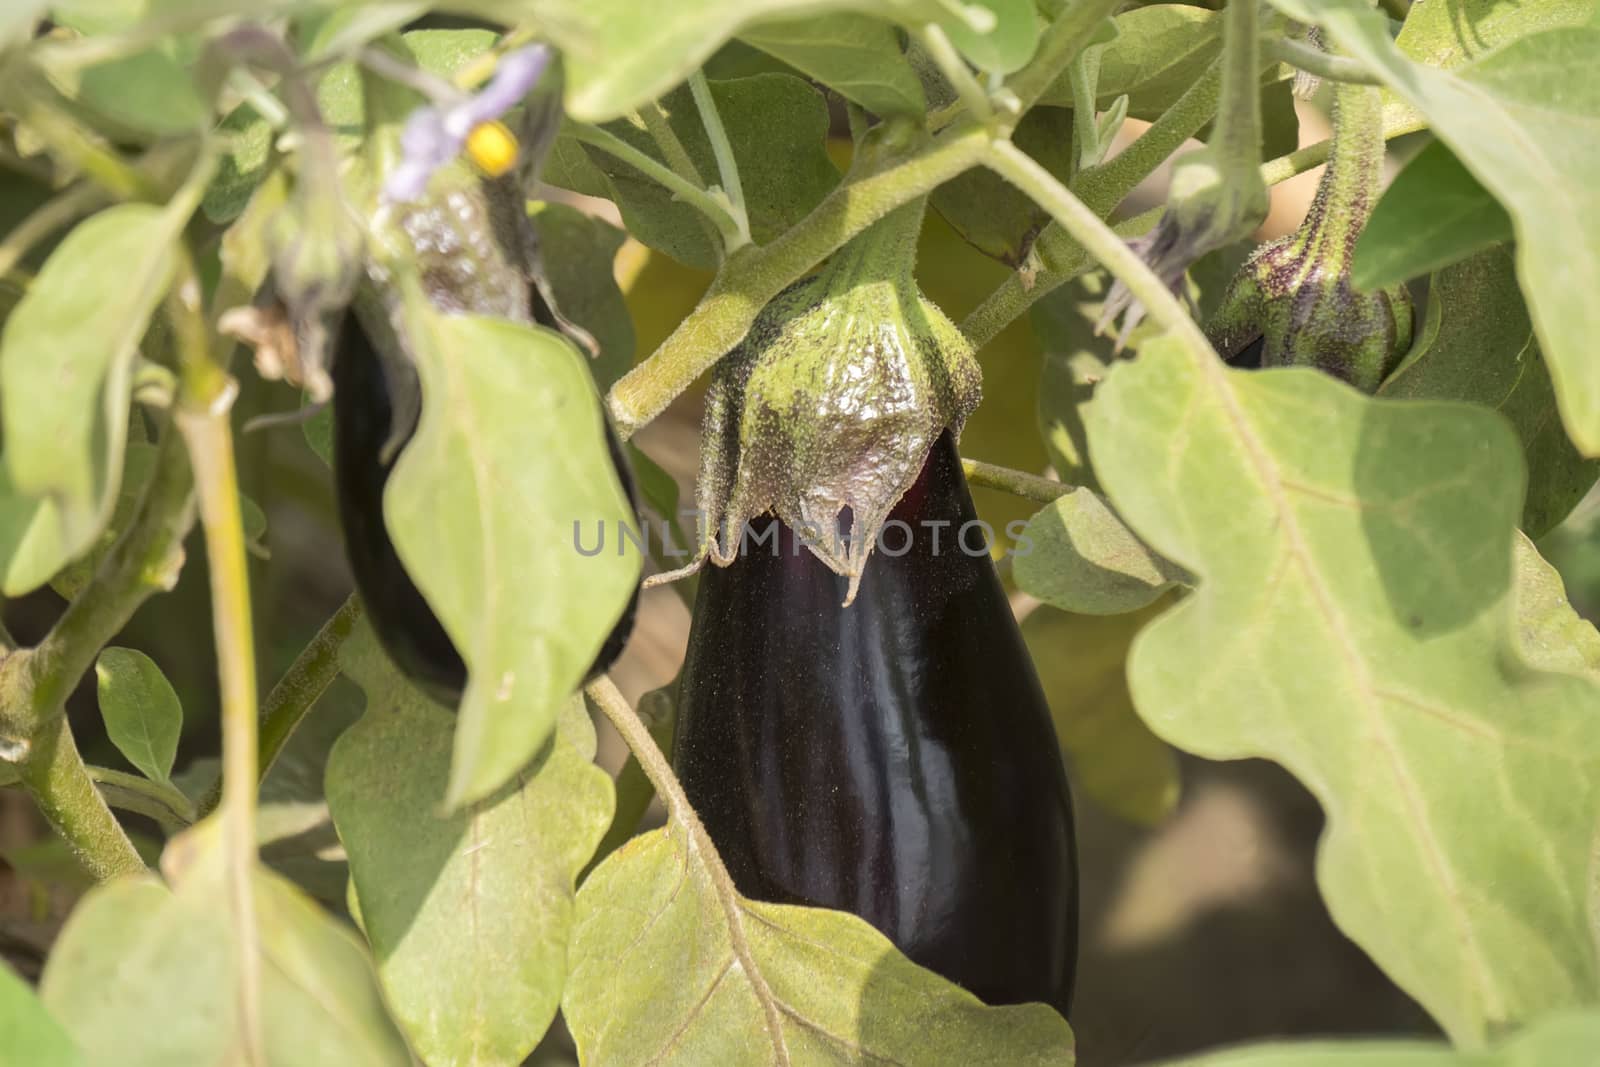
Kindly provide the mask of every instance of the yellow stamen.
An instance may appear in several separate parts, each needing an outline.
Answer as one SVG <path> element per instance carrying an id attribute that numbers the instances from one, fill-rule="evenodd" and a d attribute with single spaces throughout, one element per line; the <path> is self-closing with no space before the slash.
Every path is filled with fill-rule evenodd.
<path id="1" fill-rule="evenodd" d="M 517 161 L 519 146 L 515 135 L 501 122 L 491 121 L 478 124 L 469 133 L 466 142 L 466 152 L 473 163 L 489 177 L 499 177 L 510 171 Z"/>

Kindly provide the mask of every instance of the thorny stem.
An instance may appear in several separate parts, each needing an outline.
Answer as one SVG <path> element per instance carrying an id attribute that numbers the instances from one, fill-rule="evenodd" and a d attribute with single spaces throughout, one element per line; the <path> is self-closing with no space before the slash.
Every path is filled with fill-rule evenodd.
<path id="1" fill-rule="evenodd" d="M 609 677 L 604 675 L 585 686 L 585 694 L 615 727 L 667 809 L 670 820 L 677 823 L 685 833 L 689 854 L 704 868 L 726 920 L 732 949 L 764 1012 L 777 1063 L 788 1065 L 790 1060 L 775 999 L 752 953 L 744 929 L 743 902 L 715 846 L 687 797 L 668 760 L 651 735 L 649 730 Z"/>
<path id="2" fill-rule="evenodd" d="M 749 223 L 739 171 L 732 147 L 703 72 L 696 70 L 689 78 L 690 89 L 718 166 L 722 192 L 737 228 L 738 243 L 729 243 L 726 250 L 730 253 L 751 242 Z"/>
<path id="3" fill-rule="evenodd" d="M 1327 166 L 1299 234 L 1309 254 L 1317 255 L 1331 274 L 1342 270 L 1353 250 L 1343 236 L 1360 231 L 1372 211 L 1381 187 L 1381 170 L 1385 147 L 1380 90 L 1373 86 L 1344 84 L 1336 88 L 1333 111 L 1334 131 Z"/>
<path id="4" fill-rule="evenodd" d="M 1221 158 L 1229 160 L 1248 158 L 1259 162 L 1262 124 L 1259 82 L 1260 49 L 1257 0 L 1228 0 L 1224 14 L 1224 45 L 1221 76 L 1221 100 L 1212 143 Z"/>
<path id="5" fill-rule="evenodd" d="M 675 173 L 698 188 L 704 188 L 704 180 L 669 122 L 667 114 L 658 101 L 652 101 L 641 108 L 638 114 L 641 123 L 649 134 L 665 160 Z"/>

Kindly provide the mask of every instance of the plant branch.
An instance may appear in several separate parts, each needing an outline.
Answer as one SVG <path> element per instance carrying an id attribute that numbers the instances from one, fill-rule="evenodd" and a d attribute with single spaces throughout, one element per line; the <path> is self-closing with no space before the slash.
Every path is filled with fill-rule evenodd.
<path id="1" fill-rule="evenodd" d="M 984 165 L 1012 184 L 1050 214 L 1063 230 L 1128 288 L 1132 295 L 1145 306 L 1149 318 L 1193 352 L 1211 353 L 1211 346 L 1179 301 L 1134 251 L 1098 216 L 1031 157 L 1008 142 L 995 142 L 983 159 Z"/>
<path id="2" fill-rule="evenodd" d="M 353 593 L 324 624 L 278 681 L 263 703 L 260 716 L 257 783 L 265 780 L 276 760 L 303 719 L 340 673 L 338 654 L 363 614 L 362 602 Z M 221 801 L 222 782 L 219 778 L 198 805 L 201 816 L 210 814 Z"/>
<path id="3" fill-rule="evenodd" d="M 704 188 L 705 181 L 671 126 L 666 113 L 658 101 L 652 101 L 640 109 L 638 115 L 642 124 L 673 171 L 697 188 Z"/>
<path id="4" fill-rule="evenodd" d="M 683 179 L 670 168 L 603 128 L 581 123 L 571 123 L 568 128 L 576 140 L 606 153 L 636 169 L 667 189 L 674 197 L 695 207 L 715 225 L 729 248 L 738 247 L 740 242 L 746 243 L 738 220 L 724 203 L 710 193 Z"/>
<path id="5" fill-rule="evenodd" d="M 1347 57 L 1332 55 L 1302 41 L 1280 37 L 1269 37 L 1263 41 L 1263 56 L 1274 61 L 1284 63 L 1323 79 L 1336 82 L 1364 85 L 1380 85 L 1380 80 L 1359 62 Z"/>
<path id="6" fill-rule="evenodd" d="M 1044 477 L 989 463 L 962 458 L 963 471 L 970 484 L 1002 491 L 1046 505 L 1072 491 L 1072 487 Z"/>
<path id="7" fill-rule="evenodd" d="M 86 769 L 89 777 L 96 783 L 107 802 L 112 806 L 146 816 L 157 821 L 169 835 L 193 824 L 197 817 L 195 808 L 183 794 L 170 784 L 153 781 L 142 776 L 104 767 L 91 766 Z"/>
<path id="8" fill-rule="evenodd" d="M 585 693 L 615 727 L 667 808 L 669 818 L 680 825 L 687 836 L 689 850 L 705 870 L 728 925 L 731 947 L 764 1010 L 778 1064 L 789 1064 L 789 1055 L 782 1037 L 782 1027 L 775 1000 L 751 951 L 744 929 L 743 902 L 712 840 L 689 801 L 668 760 L 645 725 L 608 676 L 603 675 L 585 687 Z"/>
<path id="9" fill-rule="evenodd" d="M 229 414 L 238 386 L 212 357 L 209 331 L 201 310 L 202 290 L 187 251 L 180 254 L 180 270 L 172 298 L 182 386 L 176 417 L 193 465 L 208 559 L 222 707 L 223 837 L 233 933 L 239 946 L 239 1019 L 246 1063 L 264 1063 L 260 1010 L 260 949 L 253 886 L 256 862 L 257 730 L 256 679 L 247 559 Z"/>
<path id="10" fill-rule="evenodd" d="M 1090 41 L 1102 20 L 1110 16 L 1122 0 L 1075 0 L 1072 4 L 1054 20 L 1044 32 L 1032 60 L 1008 80 L 1007 87 L 1020 103 L 1019 115 L 1035 105 L 1066 69 L 1068 65 Z"/>
<path id="11" fill-rule="evenodd" d="M 747 247 L 729 258 L 698 305 L 652 355 L 619 380 L 608 395 L 608 406 L 619 434 L 625 439 L 664 410 L 680 393 L 742 339 L 762 308 L 777 294 L 858 233 L 887 214 L 980 162 L 990 139 L 985 131 L 973 126 L 957 126 L 934 138 L 925 148 L 902 161 L 840 185 L 802 221 L 769 245 Z"/>
<path id="12" fill-rule="evenodd" d="M 86 770 L 65 715 L 59 713 L 33 733 L 26 758 L 17 765 L 18 776 L 46 819 L 92 876 L 101 881 L 146 871 L 145 863 L 114 816 Z"/>
<path id="13" fill-rule="evenodd" d="M 697 69 L 689 78 L 690 89 L 718 166 L 721 189 L 738 230 L 739 244 L 728 244 L 727 249 L 730 253 L 751 242 L 748 214 L 737 163 L 727 134 L 703 72 Z"/>
<path id="14" fill-rule="evenodd" d="M 988 96 L 941 27 L 930 23 L 919 29 L 918 36 L 924 48 L 946 80 L 956 92 L 959 100 L 973 118 L 986 125 L 994 119 L 994 109 Z"/>

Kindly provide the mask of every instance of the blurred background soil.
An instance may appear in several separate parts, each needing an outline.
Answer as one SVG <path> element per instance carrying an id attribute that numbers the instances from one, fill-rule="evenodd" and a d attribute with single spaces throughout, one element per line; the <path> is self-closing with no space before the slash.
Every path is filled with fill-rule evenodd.
<path id="1" fill-rule="evenodd" d="M 1435 1032 L 1424 1014 L 1335 929 L 1315 890 L 1314 853 L 1323 818 L 1314 800 L 1281 769 L 1264 762 L 1213 763 L 1186 757 L 1180 760 L 1182 788 L 1175 810 L 1156 827 L 1137 827 L 1079 796 L 1083 913 L 1079 992 L 1072 1018 L 1084 1067 L 1113 1067 L 1249 1039 L 1288 1035 Z M 296 427 L 241 436 L 242 484 L 269 517 L 254 575 L 262 684 L 267 689 L 351 588 L 336 529 L 329 474 Z M 24 794 L 0 789 L 0 956 L 34 978 L 64 915 L 86 884 L 72 860 L 49 837 Z M 165 669 L 184 701 L 187 725 L 178 765 L 198 781 L 215 770 L 217 698 L 202 545 L 196 536 L 180 587 L 144 607 L 118 643 L 146 650 Z M 360 693 L 341 683 L 323 701 L 296 752 L 271 784 L 263 817 L 267 855 L 317 886 L 334 907 L 343 895 L 337 842 L 317 795 L 325 744 L 359 711 Z M 986 401 L 969 423 L 961 448 L 970 457 L 1035 471 L 1047 469 L 1033 414 L 1041 354 L 1025 317 L 983 351 Z M 709 278 L 629 244 L 617 260 L 643 353 L 647 353 L 693 305 Z M 645 593 L 638 630 L 614 675 L 632 698 L 675 677 L 690 617 L 676 594 L 665 589 Z M 957 322 L 1005 275 L 1005 269 L 965 247 L 941 221 L 930 217 L 918 270 L 928 294 Z M 1600 606 L 1600 541 L 1588 504 L 1541 545 L 1566 576 L 1573 601 L 1586 614 Z M 696 389 L 638 436 L 636 442 L 678 479 L 685 503 L 692 500 L 698 448 L 699 394 Z M 92 684 L 72 698 L 71 713 L 86 759 L 124 767 L 99 724 Z M 60 600 L 48 591 L 5 605 L 5 620 L 20 642 L 36 641 L 62 609 Z M 1264 236 L 1293 230 L 1316 187 L 1316 171 L 1278 187 Z M 299 396 L 245 371 L 240 416 L 294 408 Z M 980 489 L 979 509 L 997 528 L 1034 510 L 1025 502 Z M 1325 138 L 1328 126 L 1320 110 L 1302 106 L 1301 143 Z M 1139 190 L 1129 212 L 1161 201 L 1163 175 Z M 603 731 L 601 760 L 615 770 L 625 755 L 613 734 Z M 538 1055 L 541 1062 L 572 1062 L 558 1037 Z M 134 820 L 135 829 L 155 848 L 158 830 Z"/>

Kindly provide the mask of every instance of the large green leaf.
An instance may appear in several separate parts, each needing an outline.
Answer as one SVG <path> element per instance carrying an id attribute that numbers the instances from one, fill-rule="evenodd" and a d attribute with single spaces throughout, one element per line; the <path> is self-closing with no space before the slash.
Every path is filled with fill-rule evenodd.
<path id="1" fill-rule="evenodd" d="M 958 47 L 981 67 L 1003 71 L 1017 68 L 1031 55 L 1037 38 L 1037 26 L 1029 0 L 971 0 L 995 15 L 990 32 L 978 33 L 936 0 L 744 0 L 740 4 L 716 0 L 680 0 L 653 8 L 650 17 L 642 19 L 635 0 L 543 0 L 537 7 L 538 20 L 564 52 L 567 74 L 566 110 L 578 120 L 600 122 L 617 118 L 674 88 L 733 36 L 763 24 L 841 12 L 853 12 L 904 21 L 909 24 L 937 22 L 947 30 Z"/>
<path id="2" fill-rule="evenodd" d="M 1600 633 L 1590 621 L 1580 616 L 1567 599 L 1561 575 L 1539 552 L 1525 536 L 1519 536 L 1515 543 L 1515 574 L 1518 641 L 1522 653 L 1527 660 L 1542 669 L 1567 671 L 1585 674 L 1600 680 Z"/>
<path id="3" fill-rule="evenodd" d="M 596 738 L 581 697 L 567 701 L 555 736 L 517 779 L 490 799 L 448 815 L 442 807 L 449 772 L 454 718 L 405 682 L 389 662 L 364 624 L 340 650 L 341 665 L 367 691 L 367 713 L 335 744 L 327 769 L 328 801 L 346 849 L 364 931 L 372 944 L 387 997 L 421 1057 L 432 1064 L 520 1063 L 532 1050 L 555 1015 L 566 973 L 575 879 L 610 822 L 613 803 L 612 780 L 592 762 Z"/>
<path id="4" fill-rule="evenodd" d="M 1359 289 L 1374 290 L 1404 282 L 1457 262 L 1480 250 L 1512 240 L 1511 220 L 1503 208 L 1441 142 L 1431 142 L 1400 172 L 1378 203 L 1357 242 L 1352 268 L 1352 281 Z"/>
<path id="5" fill-rule="evenodd" d="M 131 376 L 138 343 L 174 269 L 174 242 L 187 214 L 179 204 L 164 210 L 142 203 L 114 206 L 76 227 L 54 252 L 6 322 L 0 341 L 0 405 L 5 437 L 4 459 L 13 491 L 40 500 L 54 515 L 34 517 L 27 566 L 8 568 L 4 592 L 10 596 L 27 592 L 93 544 L 115 509 L 127 432 Z"/>
<path id="6" fill-rule="evenodd" d="M 4 963 L 0 961 L 0 1034 L 3 1045 L 0 1049 L 0 1063 L 22 1067 L 77 1067 L 83 1063 L 82 1055 L 40 1002 L 34 991 Z"/>
<path id="7" fill-rule="evenodd" d="M 1171 1062 L 1167 1067 L 1576 1067 L 1590 1062 L 1600 1042 L 1600 1016 L 1593 1014 L 1559 1014 L 1545 1019 L 1508 1040 L 1493 1052 L 1457 1051 L 1437 1043 L 1417 1040 L 1347 1040 L 1261 1045 L 1208 1054 Z"/>
<path id="8" fill-rule="evenodd" d="M 1600 290 L 1600 185 L 1593 177 L 1600 168 L 1600 80 L 1594 77 L 1594 57 L 1600 53 L 1600 28 L 1554 29 L 1522 36 L 1449 73 L 1412 62 L 1390 41 L 1384 16 L 1360 0 L 1332 0 L 1314 5 L 1298 0 L 1272 0 L 1289 15 L 1323 25 L 1333 41 L 1380 76 L 1388 86 L 1423 113 L 1436 134 L 1511 213 L 1516 233 L 1518 272 L 1556 388 L 1566 430 L 1585 455 L 1600 455 L 1600 362 L 1592 359 L 1592 340 L 1600 334 L 1600 302 L 1591 297 Z"/>
<path id="9" fill-rule="evenodd" d="M 1540 0 L 1536 3 L 1506 3 L 1502 0 L 1430 0 L 1412 4 L 1396 42 L 1402 52 L 1427 66 L 1450 69 L 1485 54 L 1513 40 L 1539 31 L 1584 25 L 1598 10 L 1596 0 Z"/>
<path id="10" fill-rule="evenodd" d="M 1600 476 L 1600 461 L 1585 459 L 1576 452 L 1559 423 L 1554 392 L 1516 280 L 1510 253 L 1496 248 L 1437 273 L 1432 279 L 1425 321 L 1410 354 L 1379 390 L 1380 395 L 1409 398 L 1467 400 L 1497 409 L 1509 418 L 1523 445 L 1528 471 L 1528 486 L 1520 525 L 1533 538 L 1541 536 L 1564 518 Z"/>
<path id="11" fill-rule="evenodd" d="M 1071 761 L 1073 784 L 1107 810 L 1141 825 L 1156 825 L 1175 808 L 1180 789 L 1178 762 L 1172 749 L 1153 734 L 1135 712 L 1125 675 L 1125 663 L 1131 642 L 1144 624 L 1166 607 L 1164 603 L 1136 613 L 1107 617 L 1068 614 L 1043 604 L 1028 615 L 1021 629 L 1045 691 L 1060 744 Z"/>
<path id="12" fill-rule="evenodd" d="M 1179 98 L 1221 52 L 1221 12 L 1185 4 L 1154 4 L 1129 10 L 1114 19 L 1120 33 L 1102 54 L 1096 91 L 1098 107 L 1108 107 L 1120 94 L 1129 96 L 1129 115 L 1153 121 Z M 1064 74 L 1048 90 L 1040 102 L 1068 107 L 1073 103 L 1070 81 Z"/>
<path id="13" fill-rule="evenodd" d="M 987 255 L 1015 267 L 1023 264 L 1036 236 L 1049 221 L 1049 215 L 1009 183 L 984 168 L 972 169 L 937 188 L 929 201 L 964 239 Z M 1027 112 L 1014 133 L 1014 143 L 1063 182 L 1069 175 L 1073 150 L 1071 112 L 1057 107 L 1037 107 Z"/>
<path id="14" fill-rule="evenodd" d="M 459 713 L 447 804 L 454 807 L 486 798 L 514 778 L 546 743 L 567 697 L 576 689 L 635 589 L 642 562 L 635 553 L 584 555 L 578 551 L 577 529 L 634 522 L 631 506 L 610 461 L 602 412 L 584 358 L 555 332 L 501 320 L 436 313 L 419 293 L 407 301 L 407 329 L 422 382 L 423 410 L 414 438 L 399 458 L 385 495 L 385 516 L 400 556 L 469 666 L 469 679 Z"/>
<path id="15" fill-rule="evenodd" d="M 46 1006 L 63 1021 L 90 1064 L 220 1067 L 241 1062 L 240 996 L 237 981 L 237 953 L 215 819 L 173 840 L 162 859 L 170 888 L 152 876 L 119 880 L 93 890 L 74 910 L 48 961 L 40 989 Z M 259 1029 L 271 1067 L 403 1067 L 413 1061 L 385 1012 L 370 963 L 354 935 L 283 880 L 258 869 L 253 884 L 260 957 Z"/>
<path id="16" fill-rule="evenodd" d="M 837 185 L 839 174 L 825 151 L 829 121 L 824 97 L 801 79 L 784 74 L 766 74 L 710 84 L 711 90 L 739 167 L 753 239 L 759 244 L 775 239 L 802 218 Z M 630 235 L 690 266 L 713 269 L 721 259 L 721 240 L 698 210 L 680 201 L 658 183 L 601 150 L 588 148 L 565 137 L 558 139 L 543 177 L 553 184 L 616 201 Z M 688 89 L 682 88 L 662 100 L 672 128 L 704 186 L 718 182 L 716 159 Z M 663 157 L 648 132 L 624 120 L 607 125 L 609 131 L 657 160 Z"/>
<path id="17" fill-rule="evenodd" d="M 1128 676 L 1139 713 L 1164 739 L 1208 758 L 1270 757 L 1286 766 L 1317 796 L 1328 818 L 1318 860 L 1318 881 L 1334 920 L 1461 1043 L 1470 1046 L 1553 1007 L 1591 1002 L 1600 994 L 1592 856 L 1600 814 L 1600 687 L 1584 676 L 1538 672 L 1518 655 L 1512 562 L 1523 475 L 1516 440 L 1500 416 L 1471 405 L 1369 399 L 1313 370 L 1233 371 L 1161 337 L 1111 371 L 1087 417 L 1097 470 L 1113 503 L 1150 546 L 1198 576 L 1198 590 L 1147 627 L 1134 644 Z"/>
<path id="18" fill-rule="evenodd" d="M 562 1007 L 584 1062 L 595 1067 L 670 1062 L 739 1067 L 788 1061 L 797 1064 L 938 1063 L 1070 1066 L 1073 1038 L 1064 1020 L 1043 1004 L 988 1008 L 968 992 L 909 962 L 874 928 L 849 913 L 749 902 L 715 879 L 699 848 L 691 843 L 677 821 L 630 841 L 594 870 L 579 891 L 568 984 Z"/>
<path id="19" fill-rule="evenodd" d="M 869 111 L 881 116 L 908 115 L 920 118 L 927 105 L 916 72 L 902 52 L 898 35 L 890 25 L 866 16 L 841 12 L 815 17 L 766 23 L 744 30 L 740 39 L 789 64 Z"/>
<path id="20" fill-rule="evenodd" d="M 169 782 L 182 726 L 182 710 L 178 696 L 158 665 L 147 655 L 135 649 L 109 647 L 101 652 L 95 666 L 99 704 L 109 738 L 122 754 L 146 777 L 156 782 Z"/>

